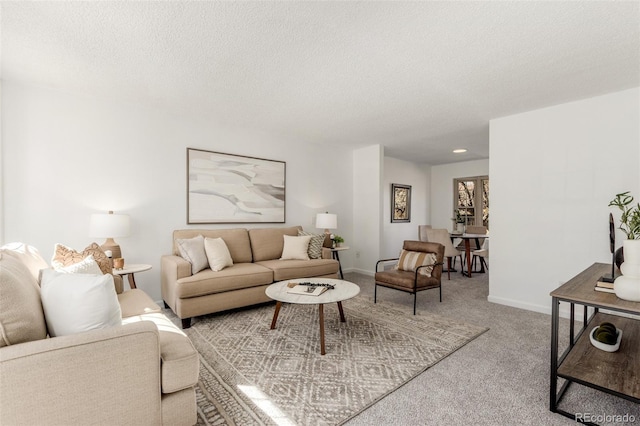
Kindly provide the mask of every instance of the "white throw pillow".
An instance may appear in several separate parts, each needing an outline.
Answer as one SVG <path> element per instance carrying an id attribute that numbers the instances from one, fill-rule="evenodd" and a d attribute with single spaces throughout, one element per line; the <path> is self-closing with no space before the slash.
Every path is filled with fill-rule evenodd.
<path id="1" fill-rule="evenodd" d="M 309 243 L 312 237 L 310 236 L 292 236 L 284 235 L 284 245 L 281 260 L 309 260 L 308 251 Z"/>
<path id="2" fill-rule="evenodd" d="M 77 263 L 66 266 L 55 266 L 54 269 L 59 272 L 65 273 L 82 274 L 103 275 L 102 271 L 96 261 L 94 260 L 93 255 L 89 255 L 81 261 Z"/>
<path id="3" fill-rule="evenodd" d="M 204 238 L 201 234 L 197 236 L 189 239 L 177 239 L 176 242 L 181 257 L 190 262 L 192 266 L 192 275 L 208 267 L 208 261 L 204 246 Z"/>
<path id="4" fill-rule="evenodd" d="M 122 321 L 121 311 L 111 274 L 97 275 L 64 273 L 53 270 L 42 270 L 41 297 L 49 335 L 53 337 L 73 334 L 90 330 L 105 328 L 121 325 Z"/>
<path id="5" fill-rule="evenodd" d="M 233 262 L 230 253 L 226 244 L 222 238 L 205 238 L 204 245 L 206 256 L 210 267 L 212 271 L 219 271 L 228 266 L 232 266 Z"/>

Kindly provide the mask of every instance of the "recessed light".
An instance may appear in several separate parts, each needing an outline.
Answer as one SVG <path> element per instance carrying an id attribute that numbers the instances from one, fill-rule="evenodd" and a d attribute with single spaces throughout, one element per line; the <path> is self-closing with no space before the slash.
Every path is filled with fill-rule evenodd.
<path id="1" fill-rule="evenodd" d="M 462 153 L 467 152 L 467 149 L 462 148 L 460 149 L 455 149 L 454 148 L 453 153 Z"/>

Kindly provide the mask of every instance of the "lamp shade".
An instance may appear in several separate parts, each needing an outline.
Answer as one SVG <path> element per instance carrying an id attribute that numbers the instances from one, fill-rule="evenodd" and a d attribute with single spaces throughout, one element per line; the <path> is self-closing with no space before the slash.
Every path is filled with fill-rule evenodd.
<path id="1" fill-rule="evenodd" d="M 316 228 L 333 229 L 337 228 L 337 214 L 322 213 L 318 213 L 316 217 Z"/>
<path id="2" fill-rule="evenodd" d="M 92 214 L 90 221 L 90 237 L 103 238 L 127 237 L 130 233 L 130 220 L 129 215 L 119 214 L 115 214 L 111 211 L 107 214 Z"/>

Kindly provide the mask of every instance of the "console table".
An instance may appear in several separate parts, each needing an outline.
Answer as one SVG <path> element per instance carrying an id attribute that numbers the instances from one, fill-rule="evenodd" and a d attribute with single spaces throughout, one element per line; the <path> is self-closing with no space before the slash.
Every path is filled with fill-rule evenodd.
<path id="1" fill-rule="evenodd" d="M 611 264 L 595 263 L 552 292 L 551 366 L 550 371 L 550 410 L 580 422 L 576 415 L 560 409 L 559 405 L 567 388 L 575 382 L 640 404 L 640 320 L 598 312 L 602 309 L 640 316 L 640 303 L 619 299 L 615 294 L 595 291 L 594 287 L 599 277 L 611 272 Z M 603 322 L 611 322 L 624 332 L 619 350 L 612 353 L 599 350 L 590 343 L 589 334 L 593 328 Z M 558 356 L 559 348 L 559 308 L 560 302 L 570 303 L 569 345 L 562 355 Z M 575 330 L 575 304 L 585 306 L 581 330 Z M 558 392 L 558 378 L 567 379 Z M 591 316 L 588 308 L 594 308 Z"/>

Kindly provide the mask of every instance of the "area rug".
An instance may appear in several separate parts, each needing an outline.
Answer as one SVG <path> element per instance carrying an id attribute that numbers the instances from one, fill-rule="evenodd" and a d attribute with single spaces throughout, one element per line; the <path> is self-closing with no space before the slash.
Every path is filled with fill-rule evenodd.
<path id="1" fill-rule="evenodd" d="M 197 387 L 198 425 L 339 425 L 390 393 L 486 331 L 486 328 L 423 312 L 414 317 L 408 308 L 386 303 L 374 304 L 363 295 L 343 302 L 346 322 L 341 324 L 336 304 L 325 305 L 325 325 L 326 355 L 320 355 L 318 308 L 314 305 L 282 305 L 276 329 L 269 329 L 274 310 L 273 304 L 198 318 L 187 332 L 200 355 L 200 379 Z"/>

